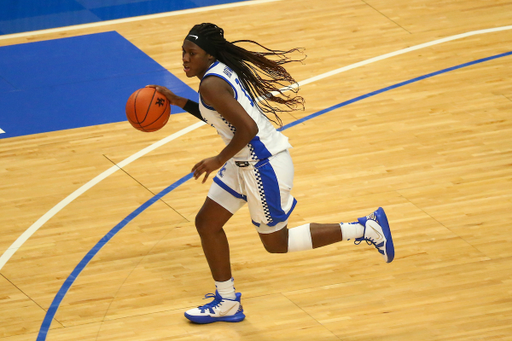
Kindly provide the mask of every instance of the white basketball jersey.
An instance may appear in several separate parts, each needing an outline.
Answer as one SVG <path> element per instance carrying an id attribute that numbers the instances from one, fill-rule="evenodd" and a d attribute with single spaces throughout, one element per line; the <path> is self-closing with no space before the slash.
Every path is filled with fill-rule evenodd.
<path id="1" fill-rule="evenodd" d="M 265 159 L 282 151 L 291 148 L 287 137 L 275 129 L 271 122 L 266 118 L 257 106 L 252 100 L 240 81 L 236 73 L 223 63 L 217 61 L 210 66 L 203 78 L 214 76 L 221 78 L 231 85 L 234 91 L 234 97 L 241 105 L 258 126 L 259 131 L 255 137 L 238 153 L 232 158 L 238 161 L 256 161 Z M 200 95 L 199 106 L 202 117 L 205 121 L 216 129 L 226 145 L 230 142 L 234 135 L 236 128 L 232 125 L 213 108 L 205 104 Z"/>

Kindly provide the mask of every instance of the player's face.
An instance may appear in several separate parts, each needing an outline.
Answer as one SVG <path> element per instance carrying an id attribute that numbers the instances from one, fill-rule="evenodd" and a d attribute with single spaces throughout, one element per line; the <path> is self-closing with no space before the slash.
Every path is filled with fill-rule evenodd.
<path id="1" fill-rule="evenodd" d="M 208 68 L 214 61 L 214 57 L 207 53 L 202 49 L 191 41 L 185 40 L 182 47 L 182 59 L 183 63 L 184 71 L 188 77 L 197 77 L 201 80 Z"/>

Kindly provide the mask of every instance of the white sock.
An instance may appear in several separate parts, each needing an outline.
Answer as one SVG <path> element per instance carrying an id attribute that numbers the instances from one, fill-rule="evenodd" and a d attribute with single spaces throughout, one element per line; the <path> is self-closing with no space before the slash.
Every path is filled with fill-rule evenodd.
<path id="1" fill-rule="evenodd" d="M 364 231 L 364 226 L 356 222 L 353 223 L 340 223 L 341 230 L 342 234 L 342 240 L 345 241 L 357 238 L 359 238 L 363 237 Z"/>
<path id="2" fill-rule="evenodd" d="M 288 252 L 292 252 L 308 250 L 313 249 L 311 233 L 310 228 L 310 223 L 289 229 L 288 234 L 289 232 L 288 239 Z"/>
<path id="3" fill-rule="evenodd" d="M 236 299 L 236 297 L 234 285 L 234 280 L 233 278 L 229 279 L 229 280 L 221 282 L 215 281 L 216 288 L 220 296 L 224 298 L 231 299 Z"/>

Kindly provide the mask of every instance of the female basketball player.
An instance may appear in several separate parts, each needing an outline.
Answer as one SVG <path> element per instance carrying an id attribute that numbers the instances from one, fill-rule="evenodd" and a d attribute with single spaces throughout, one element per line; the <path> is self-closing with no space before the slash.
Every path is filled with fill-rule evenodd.
<path id="1" fill-rule="evenodd" d="M 295 206 L 296 201 L 290 192 L 293 185 L 294 168 L 288 150 L 291 146 L 285 136 L 274 128 L 266 114 L 270 114 L 280 123 L 278 112 L 289 111 L 303 105 L 303 98 L 295 95 L 289 96 L 278 90 L 285 85 L 295 84 L 294 78 L 280 65 L 294 61 L 287 56 L 296 50 L 284 51 L 268 49 L 253 41 L 228 42 L 224 37 L 223 30 L 215 25 L 206 23 L 194 26 L 184 40 L 182 59 L 185 74 L 189 77 L 198 77 L 201 81 L 199 88 L 199 103 L 178 96 L 163 86 L 149 85 L 166 96 L 172 105 L 176 105 L 216 128 L 226 145 L 219 154 L 198 162 L 192 169 L 195 180 L 203 176 L 203 184 L 211 173 L 218 170 L 205 201 L 196 218 L 195 222 L 206 258 L 216 285 L 216 293 L 205 296 L 213 298 L 212 302 L 186 312 L 184 316 L 196 323 L 209 323 L 218 321 L 239 322 L 245 318 L 241 303 L 241 294 L 235 291 L 230 265 L 229 245 L 223 227 L 236 211 L 247 202 L 253 223 L 266 250 L 272 253 L 286 253 L 316 248 L 343 240 L 354 239 L 357 244 L 364 241 L 375 246 L 386 262 L 391 262 L 394 257 L 394 247 L 386 216 L 382 208 L 354 223 L 308 224 L 288 229 L 288 218 Z M 265 52 L 251 52 L 237 45 L 242 42 L 257 44 Z"/>

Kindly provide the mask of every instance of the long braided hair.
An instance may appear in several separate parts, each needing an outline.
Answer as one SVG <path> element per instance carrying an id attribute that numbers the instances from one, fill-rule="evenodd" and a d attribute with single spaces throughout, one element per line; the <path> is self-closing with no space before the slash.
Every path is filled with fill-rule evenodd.
<path id="1" fill-rule="evenodd" d="M 294 48 L 286 51 L 270 49 L 252 40 L 240 40 L 229 42 L 225 39 L 223 29 L 211 23 L 203 23 L 193 27 L 189 33 L 190 40 L 196 43 L 215 58 L 229 67 L 235 72 L 253 100 L 267 118 L 273 122 L 282 126 L 282 121 L 278 113 L 294 111 L 304 109 L 304 98 L 296 94 L 299 90 L 295 80 L 282 65 L 292 62 L 301 62 L 306 58 L 292 59 L 289 55 L 295 52 L 305 55 L 302 48 Z M 259 46 L 264 51 L 258 52 L 247 50 L 235 44 L 247 43 Z M 270 118 L 267 114 L 274 114 L 275 120 Z M 285 91 L 292 91 L 292 95 L 285 94 Z M 199 44 L 196 37 L 200 37 Z"/>

